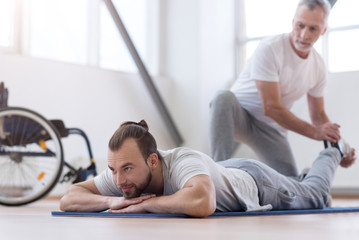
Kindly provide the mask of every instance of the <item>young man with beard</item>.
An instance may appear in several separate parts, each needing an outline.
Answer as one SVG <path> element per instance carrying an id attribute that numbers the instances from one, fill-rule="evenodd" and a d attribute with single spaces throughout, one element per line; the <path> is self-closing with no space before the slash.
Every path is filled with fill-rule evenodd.
<path id="1" fill-rule="evenodd" d="M 93 179 L 72 185 L 60 201 L 60 209 L 64 211 L 101 211 L 109 209 L 110 212 L 136 213 L 181 213 L 196 217 L 205 217 L 216 211 L 263 211 L 273 209 L 297 209 L 322 208 L 328 204 L 330 187 L 336 169 L 339 164 L 346 167 L 350 166 L 355 159 L 349 146 L 342 142 L 337 143 L 338 148 L 332 147 L 323 150 L 314 162 L 312 167 L 304 179 L 300 181 L 296 178 L 287 177 L 277 172 L 261 162 L 248 159 L 231 159 L 220 162 L 215 162 L 205 154 L 191 149 L 182 147 L 164 151 L 158 150 L 154 137 L 149 133 L 147 123 L 143 120 L 138 123 L 132 122 L 126 122 L 122 124 L 109 141 L 108 159 L 108 168 Z M 343 161 L 344 157 L 351 160 Z"/>

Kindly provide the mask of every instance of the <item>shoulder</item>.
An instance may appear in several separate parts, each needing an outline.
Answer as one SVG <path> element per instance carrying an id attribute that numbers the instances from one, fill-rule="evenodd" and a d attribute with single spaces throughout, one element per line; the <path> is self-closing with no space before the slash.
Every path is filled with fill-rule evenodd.
<path id="1" fill-rule="evenodd" d="M 261 40 L 253 55 L 256 60 L 261 61 L 265 60 L 269 61 L 273 61 L 273 60 L 278 58 L 282 58 L 282 57 L 287 50 L 288 46 L 290 46 L 289 39 L 289 35 L 287 34 L 280 34 L 282 35 L 277 35 L 265 38 Z"/>
<path id="2" fill-rule="evenodd" d="M 165 162 L 172 162 L 176 161 L 180 159 L 193 158 L 201 158 L 202 153 L 199 152 L 189 148 L 183 147 L 178 147 L 180 148 L 175 148 L 170 150 L 164 151 L 159 150 L 159 152 L 163 158 Z"/>
<path id="3" fill-rule="evenodd" d="M 205 154 L 195 150 L 189 148 L 181 147 L 177 148 L 163 152 L 164 151 L 160 152 L 163 158 L 164 163 L 169 172 L 176 171 L 186 171 L 190 169 L 193 170 L 199 171 L 203 173 L 207 172 L 206 162 L 210 160 L 213 161 Z"/>
<path id="4" fill-rule="evenodd" d="M 281 35 L 276 35 L 264 38 L 265 39 L 262 39 L 259 45 L 260 46 L 261 46 L 264 48 L 280 49 L 286 47 L 289 42 L 289 34 L 279 34 Z"/>
<path id="5" fill-rule="evenodd" d="M 311 52 L 310 57 L 309 59 L 315 64 L 319 65 L 320 66 L 325 66 L 325 63 L 323 57 L 319 54 L 315 48 L 313 48 Z"/>
<path id="6" fill-rule="evenodd" d="M 112 173 L 107 167 L 106 169 L 93 179 L 96 186 L 101 195 L 112 196 L 121 195 L 121 193 L 118 188 L 113 178 Z"/>

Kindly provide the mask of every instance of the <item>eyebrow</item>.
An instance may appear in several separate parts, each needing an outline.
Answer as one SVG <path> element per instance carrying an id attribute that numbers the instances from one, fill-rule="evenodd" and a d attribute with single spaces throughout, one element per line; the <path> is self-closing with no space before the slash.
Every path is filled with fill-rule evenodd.
<path id="1" fill-rule="evenodd" d="M 124 164 L 119 168 L 123 168 L 134 165 L 133 163 L 129 162 Z M 115 169 L 109 165 L 108 164 L 108 168 L 112 171 Z"/>
<path id="2" fill-rule="evenodd" d="M 301 24 L 307 26 L 313 27 L 317 27 L 318 29 L 319 25 L 313 25 L 307 24 L 301 21 L 297 21 L 296 24 Z"/>
<path id="3" fill-rule="evenodd" d="M 123 168 L 130 166 L 133 166 L 134 164 L 129 162 L 124 164 L 120 167 Z"/>

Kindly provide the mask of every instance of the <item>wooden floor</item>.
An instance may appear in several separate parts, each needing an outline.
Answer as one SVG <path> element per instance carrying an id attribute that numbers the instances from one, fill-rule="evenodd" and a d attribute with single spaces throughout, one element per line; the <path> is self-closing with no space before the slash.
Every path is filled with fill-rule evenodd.
<path id="1" fill-rule="evenodd" d="M 29 205 L 21 207 L 10 207 L 0 206 L 0 240 L 14 240 L 21 239 L 40 240 L 44 239 L 53 240 L 73 240 L 127 239 L 138 240 L 188 240 L 192 239 L 221 240 L 241 239 L 246 240 L 256 239 L 265 240 L 276 240 L 280 239 L 293 240 L 332 239 L 359 240 L 359 213 L 348 213 L 305 215 L 267 216 L 237 217 L 224 217 L 200 219 L 164 218 L 107 218 L 73 217 L 51 217 L 51 211 L 57 211 L 59 200 L 55 199 L 43 199 Z M 359 199 L 333 199 L 333 206 L 359 206 Z"/>

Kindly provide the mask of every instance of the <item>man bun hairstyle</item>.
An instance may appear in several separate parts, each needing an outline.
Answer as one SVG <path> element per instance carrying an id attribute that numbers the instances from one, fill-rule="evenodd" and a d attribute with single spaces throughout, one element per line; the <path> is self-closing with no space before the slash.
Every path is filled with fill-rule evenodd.
<path id="1" fill-rule="evenodd" d="M 122 123 L 118 129 L 114 133 L 109 142 L 109 149 L 112 151 L 117 151 L 123 145 L 124 141 L 131 138 L 135 140 L 138 146 L 145 161 L 152 153 L 156 153 L 160 157 L 157 150 L 157 145 L 155 140 L 153 136 L 149 132 L 149 128 L 145 120 L 141 120 L 140 122 L 129 121 Z"/>

